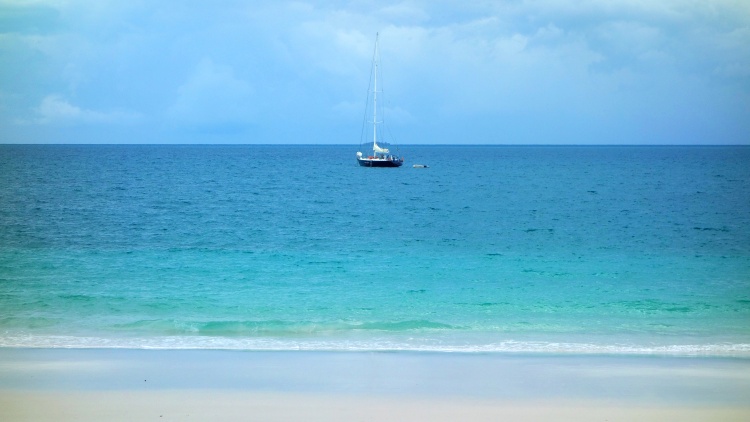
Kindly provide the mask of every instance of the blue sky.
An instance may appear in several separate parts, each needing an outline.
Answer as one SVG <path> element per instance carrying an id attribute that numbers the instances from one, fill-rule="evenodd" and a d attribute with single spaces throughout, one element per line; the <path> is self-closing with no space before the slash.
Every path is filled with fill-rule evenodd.
<path id="1" fill-rule="evenodd" d="M 379 31 L 387 121 L 399 144 L 750 144 L 750 0 L 711 0 L 367 1 L 214 1 L 0 0 L 0 143 L 267 143 L 358 144 L 375 33 Z"/>

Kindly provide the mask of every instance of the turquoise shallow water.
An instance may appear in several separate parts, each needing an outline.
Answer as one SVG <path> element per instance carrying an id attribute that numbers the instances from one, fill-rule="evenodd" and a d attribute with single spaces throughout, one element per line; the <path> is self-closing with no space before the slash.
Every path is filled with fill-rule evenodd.
<path id="1" fill-rule="evenodd" d="M 408 164 L 400 169 L 358 168 L 351 146 L 7 146 L 0 147 L 0 346 L 47 347 L 213 348 L 280 350 L 392 350 L 650 353 L 750 356 L 750 147 L 596 147 L 402 146 Z M 411 169 L 414 162 L 429 164 L 427 169 Z"/>

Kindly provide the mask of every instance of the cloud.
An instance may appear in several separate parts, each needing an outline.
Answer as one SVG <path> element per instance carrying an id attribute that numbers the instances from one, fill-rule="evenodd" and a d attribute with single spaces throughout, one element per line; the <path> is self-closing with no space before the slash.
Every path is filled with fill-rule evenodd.
<path id="1" fill-rule="evenodd" d="M 698 142 L 699 135 L 712 142 L 735 143 L 750 140 L 750 1 L 743 0 L 610 0 L 522 0 L 487 2 L 435 2 L 426 0 L 257 2 L 225 0 L 216 3 L 178 2 L 167 8 L 158 3 L 67 0 L 4 1 L 12 9 L 7 20 L 0 19 L 0 102 L 0 123 L 50 124 L 110 124 L 140 121 L 142 133 L 154 134 L 153 122 L 164 122 L 157 140 L 185 140 L 184 130 L 242 133 L 233 140 L 269 142 L 297 142 L 296 127 L 324 135 L 325 142 L 342 142 L 359 129 L 375 33 L 380 32 L 383 80 L 395 124 L 431 142 L 452 142 L 455 138 L 444 133 L 465 133 L 466 142 L 554 142 L 561 138 L 593 142 L 626 142 L 637 137 L 645 142 Z M 505 131 L 520 134 L 512 139 L 492 137 Z M 584 126 L 595 137 L 580 133 Z M 660 125 L 642 124 L 647 119 Z"/>
<path id="2" fill-rule="evenodd" d="M 57 29 L 59 22 L 59 12 L 52 7 L 41 4 L 17 4 L 7 3 L 5 4 L 0 4 L 0 34 L 15 33 L 46 33 Z"/>
<path id="3" fill-rule="evenodd" d="M 32 119 L 32 123 L 43 124 L 125 124 L 132 123 L 139 120 L 142 117 L 136 113 L 121 111 L 113 111 L 105 112 L 80 108 L 70 103 L 61 96 L 56 94 L 52 94 L 45 97 L 38 106 L 34 110 L 36 116 Z"/>
<path id="4" fill-rule="evenodd" d="M 423 8 L 409 2 L 403 2 L 399 3 L 387 5 L 380 9 L 379 13 L 388 20 L 392 20 L 396 22 L 413 23 L 421 23 L 426 22 L 429 18 L 428 13 Z"/>
<path id="5" fill-rule="evenodd" d="M 178 89 L 177 98 L 167 111 L 167 117 L 179 126 L 202 130 L 223 129 L 245 125 L 252 121 L 256 113 L 257 107 L 255 103 L 254 91 L 250 84 L 236 77 L 232 67 L 214 63 L 210 58 L 205 58 L 200 61 L 184 83 Z"/>

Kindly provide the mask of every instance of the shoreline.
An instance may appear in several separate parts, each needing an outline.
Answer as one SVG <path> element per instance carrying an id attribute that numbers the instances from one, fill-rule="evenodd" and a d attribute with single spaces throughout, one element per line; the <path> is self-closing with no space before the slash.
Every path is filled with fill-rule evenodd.
<path id="1" fill-rule="evenodd" d="M 470 420 L 524 419 L 589 420 L 708 420 L 747 420 L 750 416 L 750 362 L 749 358 L 634 356 L 496 354 L 486 353 L 376 352 L 274 352 L 195 350 L 85 349 L 20 349 L 0 348 L 0 419 L 11 421 L 40 420 L 140 420 L 170 416 L 172 420 L 204 419 L 233 420 L 250 417 L 259 420 L 455 420 L 467 415 Z"/>
<path id="2" fill-rule="evenodd" d="M 397 335 L 374 337 L 354 335 L 322 338 L 306 337 L 287 338 L 282 336 L 267 338 L 249 337 L 189 336 L 180 335 L 172 336 L 114 337 L 56 335 L 38 336 L 7 335 L 0 338 L 0 349 L 70 349 L 83 350 L 106 349 L 128 350 L 197 351 L 280 352 L 369 353 L 441 353 L 474 354 L 545 355 L 622 356 L 687 357 L 721 357 L 750 359 L 750 345 L 745 338 L 741 341 L 729 341 L 725 338 L 717 338 L 712 341 L 665 343 L 656 338 L 646 337 L 623 343 L 611 338 L 591 336 L 585 338 L 563 339 L 555 337 L 530 340 L 510 340 L 491 342 L 483 341 L 482 333 L 437 336 L 418 339 L 409 336 Z"/>

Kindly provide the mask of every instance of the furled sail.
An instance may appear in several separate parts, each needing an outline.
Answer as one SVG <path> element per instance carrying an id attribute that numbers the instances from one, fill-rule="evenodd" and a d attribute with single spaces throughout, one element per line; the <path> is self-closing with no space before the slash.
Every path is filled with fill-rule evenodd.
<path id="1" fill-rule="evenodd" d="M 385 148 L 381 148 L 377 143 L 378 142 L 373 142 L 373 150 L 378 153 L 389 153 L 389 149 Z"/>

